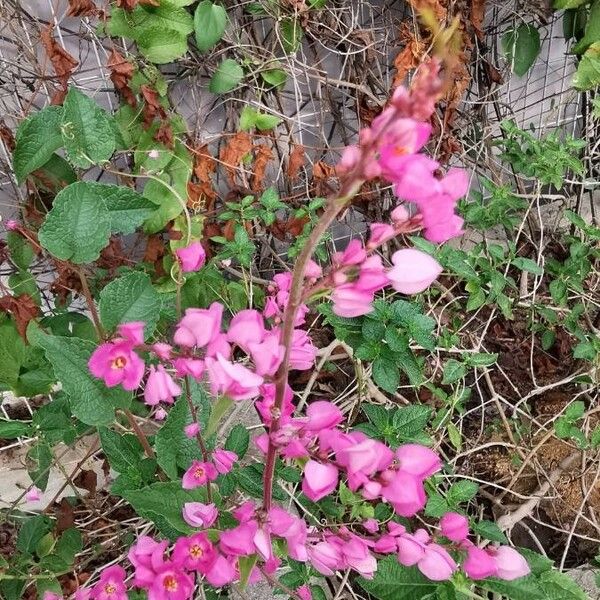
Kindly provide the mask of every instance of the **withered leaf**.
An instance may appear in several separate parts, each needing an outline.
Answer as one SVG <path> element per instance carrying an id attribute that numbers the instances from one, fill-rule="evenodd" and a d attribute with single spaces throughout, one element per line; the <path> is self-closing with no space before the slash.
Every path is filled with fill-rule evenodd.
<path id="1" fill-rule="evenodd" d="M 51 103 L 57 105 L 62 104 L 67 93 L 67 88 L 68 80 L 74 69 L 79 64 L 77 60 L 66 51 L 52 36 L 53 29 L 53 25 L 50 25 L 40 32 L 40 39 L 51 62 L 60 86 L 51 99 Z"/>
<path id="2" fill-rule="evenodd" d="M 220 148 L 219 157 L 226 170 L 228 178 L 231 184 L 235 184 L 236 177 L 241 160 L 252 150 L 252 144 L 250 136 L 247 132 L 238 132 L 230 138 L 228 142 Z"/>
<path id="3" fill-rule="evenodd" d="M 251 185 L 251 189 L 256 192 L 261 190 L 265 176 L 267 166 L 273 157 L 273 153 L 270 147 L 262 144 L 255 147 L 255 151 L 254 170 Z"/>
<path id="4" fill-rule="evenodd" d="M 79 488 L 84 489 L 89 492 L 91 496 L 95 495 L 97 488 L 97 476 L 96 472 L 92 470 L 82 469 L 78 475 L 73 480 L 74 485 Z"/>
<path id="5" fill-rule="evenodd" d="M 91 16 L 97 14 L 97 8 L 93 1 L 94 0 L 68 0 L 69 4 L 69 9 L 66 16 L 75 17 Z"/>
<path id="6" fill-rule="evenodd" d="M 305 147 L 299 144 L 295 144 L 289 156 L 288 162 L 287 173 L 290 180 L 293 181 L 298 177 L 300 170 L 305 164 Z"/>
<path id="7" fill-rule="evenodd" d="M 142 85 L 140 89 L 145 102 L 143 111 L 144 123 L 147 127 L 151 125 L 155 118 L 166 119 L 167 113 L 160 103 L 158 93 L 155 89 L 147 85 Z"/>
<path id="8" fill-rule="evenodd" d="M 172 128 L 170 122 L 165 121 L 160 124 L 158 129 L 153 138 L 157 142 L 161 143 L 170 148 L 173 149 L 174 145 L 174 136 Z"/>
<path id="9" fill-rule="evenodd" d="M 123 57 L 116 49 L 113 49 L 108 59 L 107 66 L 110 72 L 110 78 L 116 89 L 130 106 L 135 107 L 137 103 L 135 96 L 130 86 L 131 80 L 135 71 L 134 65 Z"/>
<path id="10" fill-rule="evenodd" d="M 39 314 L 39 308 L 31 297 L 26 294 L 22 294 L 16 297 L 7 295 L 0 298 L 0 310 L 10 314 L 14 318 L 17 330 L 21 337 L 27 342 L 26 332 L 29 322 L 35 319 Z"/>

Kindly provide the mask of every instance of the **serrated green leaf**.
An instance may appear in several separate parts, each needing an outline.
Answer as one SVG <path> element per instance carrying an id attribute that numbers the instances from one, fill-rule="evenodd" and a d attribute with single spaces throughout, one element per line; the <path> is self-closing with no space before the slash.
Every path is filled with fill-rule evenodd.
<path id="1" fill-rule="evenodd" d="M 449 511 L 450 507 L 442 495 L 437 493 L 435 493 L 428 497 L 427 503 L 425 509 L 425 515 L 430 517 L 439 518 Z"/>
<path id="2" fill-rule="evenodd" d="M 20 551 L 26 554 L 32 554 L 40 541 L 45 535 L 51 531 L 53 522 L 50 518 L 44 515 L 37 515 L 27 519 L 22 525 L 19 531 L 16 541 L 16 548 Z"/>
<path id="3" fill-rule="evenodd" d="M 107 425 L 114 420 L 114 412 L 116 408 L 127 408 L 131 402 L 131 393 L 118 388 L 107 388 L 104 382 L 93 377 L 90 373 L 88 367 L 88 361 L 92 353 L 97 348 L 96 344 L 86 340 L 48 335 L 29 327 L 28 336 L 30 342 L 44 349 L 47 358 L 52 365 L 57 379 L 62 383 L 63 390 L 69 398 L 72 414 L 84 423 L 95 426 L 102 425 Z"/>
<path id="4" fill-rule="evenodd" d="M 15 439 L 22 436 L 27 436 L 31 431 L 31 425 L 28 423 L 20 421 L 11 421 L 3 419 L 0 419 L 0 439 Z"/>
<path id="5" fill-rule="evenodd" d="M 116 149 L 116 141 L 114 124 L 111 117 L 92 99 L 71 86 L 64 101 L 61 126 L 63 142 L 69 161 L 76 166 L 86 168 L 109 159 Z"/>
<path id="6" fill-rule="evenodd" d="M 63 110 L 62 106 L 48 106 L 24 120 L 20 123 L 16 133 L 16 145 L 13 154 L 13 168 L 18 182 L 22 183 L 26 176 L 43 166 L 50 160 L 55 150 L 61 147 L 63 143 L 60 126 L 62 121 Z"/>
<path id="7" fill-rule="evenodd" d="M 24 270 L 29 267 L 35 255 L 35 252 L 29 241 L 23 236 L 21 234 L 14 231 L 9 231 L 7 235 L 7 242 L 11 260 L 18 268 Z"/>
<path id="8" fill-rule="evenodd" d="M 469 501 L 474 498 L 478 490 L 478 484 L 472 481 L 466 480 L 461 480 L 451 485 L 447 495 L 447 500 L 449 504 L 455 506 L 461 503 Z"/>
<path id="9" fill-rule="evenodd" d="M 61 557 L 67 564 L 72 564 L 77 553 L 81 552 L 83 545 L 83 540 L 82 535 L 78 529 L 74 527 L 65 530 L 57 541 L 54 549 L 54 553 Z"/>
<path id="10" fill-rule="evenodd" d="M 574 88 L 580 91 L 592 90 L 600 84 L 600 42 L 594 42 L 586 51 L 582 56 L 573 79 L 573 84 Z"/>
<path id="11" fill-rule="evenodd" d="M 358 584 L 373 597 L 379 600 L 421 600 L 434 593 L 437 584 L 425 578 L 416 567 L 405 567 L 399 564 L 396 556 L 388 556 L 379 562 L 377 571 L 372 579 L 366 579 L 361 577 L 357 579 Z"/>
<path id="12" fill-rule="evenodd" d="M 50 469 L 52 462 L 52 453 L 47 442 L 43 439 L 37 441 L 34 445 L 30 447 L 26 455 L 26 459 L 27 469 L 32 482 L 44 492 L 48 483 Z"/>
<path id="13" fill-rule="evenodd" d="M 146 59 L 157 64 L 166 64 L 184 56 L 188 50 L 187 34 L 182 34 L 178 31 L 173 29 L 165 29 L 159 26 L 145 30 L 142 34 L 137 36 L 137 44 L 140 51 Z"/>
<path id="14" fill-rule="evenodd" d="M 455 359 L 450 359 L 444 364 L 442 383 L 443 385 L 447 385 L 455 382 L 461 379 L 465 376 L 466 372 L 466 368 L 465 364 L 460 362 Z"/>
<path id="15" fill-rule="evenodd" d="M 287 73 L 282 69 L 268 69 L 260 73 L 264 81 L 270 85 L 276 87 L 280 87 L 286 84 L 287 78 Z"/>
<path id="16" fill-rule="evenodd" d="M 57 258 L 80 264 L 94 261 L 98 258 L 102 249 L 108 244 L 111 228 L 110 214 L 104 202 L 95 195 L 96 186 L 83 181 L 74 183 L 60 191 L 55 197 L 52 208 L 48 214 L 39 232 L 39 239 L 42 246 Z"/>
<path id="17" fill-rule="evenodd" d="M 504 54 L 507 60 L 511 65 L 514 73 L 519 76 L 524 76 L 534 63 L 540 51 L 540 36 L 536 27 L 530 24 L 522 23 L 518 28 L 507 31 L 501 38 L 501 43 Z"/>
<path id="18" fill-rule="evenodd" d="M 203 0 L 197 7 L 194 16 L 194 24 L 196 43 L 200 52 L 206 52 L 220 41 L 224 33 L 227 23 L 227 15 L 226 11 L 221 5 L 211 2 L 211 0 Z"/>
<path id="19" fill-rule="evenodd" d="M 279 22 L 279 33 L 283 50 L 288 54 L 295 53 L 299 49 L 304 33 L 298 19 L 292 18 L 286 18 Z"/>
<path id="20" fill-rule="evenodd" d="M 107 329 L 112 331 L 118 324 L 135 321 L 143 321 L 145 325 L 145 333 L 148 337 L 153 333 L 160 316 L 160 311 L 162 304 L 161 296 L 153 286 L 148 275 L 140 272 L 131 272 L 110 282 L 100 293 L 99 312 L 102 323 Z"/>
<path id="21" fill-rule="evenodd" d="M 393 425 L 395 433 L 402 439 L 411 439 L 418 434 L 422 433 L 428 422 L 431 415 L 431 408 L 426 406 L 418 405 L 413 405 L 398 408 L 395 413 L 393 419 Z"/>
<path id="22" fill-rule="evenodd" d="M 235 452 L 240 460 L 245 456 L 249 446 L 250 437 L 247 428 L 241 424 L 236 424 L 230 432 L 224 446 L 226 450 Z"/>
<path id="23" fill-rule="evenodd" d="M 131 468 L 138 469 L 144 453 L 141 445 L 136 436 L 129 434 L 121 434 L 105 427 L 102 427 L 98 430 L 103 451 L 107 458 L 112 469 L 119 473 L 126 473 Z"/>
<path id="24" fill-rule="evenodd" d="M 472 529 L 475 534 L 479 535 L 484 539 L 501 543 L 508 543 L 507 538 L 497 524 L 491 521 L 483 520 L 472 525 Z"/>
<path id="25" fill-rule="evenodd" d="M 200 459 L 202 455 L 197 440 L 188 438 L 185 434 L 184 427 L 193 421 L 186 398 L 181 396 L 170 410 L 167 418 L 155 437 L 155 450 L 158 463 L 172 481 L 178 479 L 178 468 L 187 469 L 193 460 Z"/>
<path id="26" fill-rule="evenodd" d="M 182 490 L 180 482 L 158 482 L 137 490 L 130 490 L 122 493 L 122 497 L 131 504 L 138 515 L 153 522 L 161 533 L 173 541 L 182 535 L 191 535 L 195 530 L 185 522 L 182 516 L 183 505 L 187 502 L 206 502 L 205 488 L 197 488 L 193 490 Z"/>
<path id="27" fill-rule="evenodd" d="M 532 273 L 536 275 L 542 276 L 544 272 L 543 268 L 531 259 L 522 257 L 516 257 L 510 262 L 519 269 L 525 271 Z"/>
<path id="28" fill-rule="evenodd" d="M 209 92 L 216 94 L 223 94 L 235 89 L 245 76 L 242 68 L 237 61 L 230 59 L 225 59 L 219 66 L 213 75 L 209 84 Z"/>
<path id="29" fill-rule="evenodd" d="M 96 193 L 98 198 L 103 200 L 109 213 L 112 233 L 129 234 L 134 232 L 152 213 L 156 208 L 155 204 L 140 194 L 129 188 L 121 186 L 93 183 L 89 183 L 90 190 Z"/>
<path id="30" fill-rule="evenodd" d="M 383 357 L 377 357 L 374 361 L 372 367 L 372 374 L 373 380 L 377 386 L 390 393 L 395 393 L 398 387 L 400 380 L 400 375 L 398 367 L 394 361 Z"/>
<path id="31" fill-rule="evenodd" d="M 456 450 L 460 452 L 462 447 L 462 437 L 460 432 L 456 426 L 451 422 L 447 422 L 447 430 L 450 441 Z"/>

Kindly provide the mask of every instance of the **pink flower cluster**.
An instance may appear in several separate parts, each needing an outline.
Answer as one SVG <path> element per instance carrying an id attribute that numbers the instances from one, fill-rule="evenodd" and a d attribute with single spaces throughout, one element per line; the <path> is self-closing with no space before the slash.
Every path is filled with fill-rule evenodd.
<path id="1" fill-rule="evenodd" d="M 359 145 L 347 147 L 340 163 L 342 171 L 358 173 L 364 179 L 382 177 L 393 184 L 395 193 L 400 199 L 415 204 L 419 211 L 426 239 L 438 243 L 446 241 L 462 233 L 463 220 L 455 214 L 456 202 L 467 193 L 468 181 L 464 171 L 452 168 L 445 176 L 438 176 L 441 164 L 419 152 L 427 142 L 431 133 L 431 125 L 425 121 L 431 118 L 441 83 L 437 75 L 438 64 L 431 62 L 418 76 L 412 89 L 398 88 L 394 94 L 389 105 L 373 121 L 370 127 L 360 130 Z"/>
<path id="2" fill-rule="evenodd" d="M 161 342 L 148 347 L 144 343 L 144 325 L 141 321 L 123 324 L 118 327 L 118 337 L 99 346 L 89 360 L 89 369 L 94 376 L 103 380 L 108 387 L 121 385 L 128 390 L 134 390 L 141 384 L 145 371 L 145 363 L 137 351 L 151 351 L 162 363 L 150 365 L 144 391 L 144 401 L 152 407 L 162 402 L 170 404 L 183 392 L 167 369 L 173 371 L 177 377 L 190 376 L 199 381 L 206 379 L 213 395 L 223 394 L 237 400 L 252 399 L 259 395 L 261 388 L 276 372 L 283 358 L 283 347 L 280 343 L 281 332 L 278 327 L 266 328 L 263 315 L 255 310 L 242 310 L 232 318 L 226 331 L 222 331 L 224 306 L 216 301 L 206 309 L 189 308 L 177 325 L 173 338 L 173 346 Z M 294 330 L 290 361 L 291 369 L 309 370 L 314 364 L 316 349 L 305 330 Z M 245 354 L 240 361 L 235 359 L 240 353 Z"/>

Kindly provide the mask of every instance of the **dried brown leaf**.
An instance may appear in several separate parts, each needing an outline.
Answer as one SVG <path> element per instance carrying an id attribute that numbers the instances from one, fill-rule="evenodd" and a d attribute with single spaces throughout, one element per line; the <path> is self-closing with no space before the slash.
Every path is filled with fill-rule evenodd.
<path id="1" fill-rule="evenodd" d="M 27 342 L 26 332 L 29 322 L 35 319 L 39 314 L 39 308 L 33 299 L 28 294 L 22 294 L 16 297 L 7 295 L 0 298 L 0 310 L 10 314 L 14 318 L 17 330 L 21 337 Z"/>
<path id="2" fill-rule="evenodd" d="M 137 103 L 135 95 L 130 86 L 131 80 L 135 71 L 134 65 L 123 57 L 117 50 L 113 49 L 108 59 L 107 66 L 110 72 L 110 78 L 116 89 L 130 106 L 135 107 Z"/>
<path id="3" fill-rule="evenodd" d="M 68 0 L 69 4 L 69 8 L 67 16 L 74 17 L 92 16 L 96 14 L 98 10 L 96 6 L 92 0 Z"/>
<path id="4" fill-rule="evenodd" d="M 156 7 L 160 6 L 159 0 L 117 0 L 117 6 L 126 10 L 129 11 L 133 10 L 138 4 L 144 6 L 152 6 Z"/>
<path id="5" fill-rule="evenodd" d="M 174 136 L 173 131 L 171 125 L 168 121 L 163 121 L 160 125 L 156 133 L 153 138 L 156 141 L 163 144 L 172 150 L 174 147 Z"/>
<path id="6" fill-rule="evenodd" d="M 298 177 L 300 170 L 305 164 L 305 147 L 299 144 L 295 144 L 289 156 L 288 162 L 287 173 L 289 180 L 294 181 Z"/>
<path id="7" fill-rule="evenodd" d="M 160 104 L 158 92 L 148 85 L 142 85 L 140 89 L 145 102 L 145 104 L 142 112 L 145 126 L 149 127 L 157 116 L 160 120 L 168 118 L 165 110 Z"/>
<path id="8" fill-rule="evenodd" d="M 40 39 L 50 60 L 58 80 L 60 86 L 51 99 L 51 103 L 57 105 L 63 102 L 67 92 L 68 79 L 77 65 L 79 64 L 77 60 L 66 51 L 52 36 L 53 29 L 53 25 L 50 25 L 40 32 Z"/>
<path id="9" fill-rule="evenodd" d="M 471 10 L 470 19 L 474 29 L 479 39 L 483 40 L 483 24 L 485 12 L 485 4 L 486 0 L 471 0 Z"/>
<path id="10" fill-rule="evenodd" d="M 242 160 L 252 149 L 252 144 L 250 136 L 247 132 L 238 132 L 230 138 L 228 142 L 220 148 L 219 157 L 226 170 L 228 179 L 233 186 L 235 183 L 239 165 Z"/>
<path id="11" fill-rule="evenodd" d="M 262 145 L 255 146 L 255 150 L 254 171 L 251 184 L 252 191 L 257 192 L 261 190 L 265 176 L 267 166 L 273 157 L 273 153 L 270 147 L 260 144 Z"/>

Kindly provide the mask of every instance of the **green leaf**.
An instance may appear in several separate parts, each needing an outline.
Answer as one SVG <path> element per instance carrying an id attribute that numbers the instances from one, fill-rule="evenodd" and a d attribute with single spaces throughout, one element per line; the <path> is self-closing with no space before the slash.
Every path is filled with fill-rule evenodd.
<path id="1" fill-rule="evenodd" d="M 547 596 L 541 588 L 537 580 L 532 574 L 528 576 L 519 578 L 512 581 L 508 581 L 492 578 L 485 579 L 478 582 L 478 586 L 484 589 L 501 595 L 512 600 L 563 600 L 562 597 L 556 597 Z"/>
<path id="2" fill-rule="evenodd" d="M 524 76 L 534 63 L 540 51 L 540 36 L 537 28 L 530 24 L 523 23 L 516 29 L 511 29 L 504 34 L 501 39 L 501 43 L 504 54 L 508 62 L 510 62 L 514 73 L 519 76 Z"/>
<path id="3" fill-rule="evenodd" d="M 27 469 L 32 482 L 44 492 L 48 483 L 51 464 L 52 464 L 52 453 L 48 444 L 45 440 L 42 439 L 37 441 L 34 445 L 30 447 L 26 455 Z"/>
<path id="4" fill-rule="evenodd" d="M 200 52 L 206 52 L 220 41 L 224 33 L 227 23 L 227 15 L 226 11 L 223 7 L 208 0 L 203 0 L 197 7 L 194 16 L 194 24 L 196 43 Z"/>
<path id="5" fill-rule="evenodd" d="M 22 436 L 27 436 L 31 431 L 31 426 L 29 423 L 18 421 L 9 421 L 4 419 L 0 419 L 0 439 L 15 439 Z"/>
<path id="6" fill-rule="evenodd" d="M 193 421 L 186 398 L 181 396 L 170 410 L 167 418 L 155 437 L 155 449 L 157 462 L 170 479 L 178 480 L 178 468 L 187 469 L 193 460 L 200 459 L 202 455 L 197 440 L 188 438 L 185 434 L 184 427 Z"/>
<path id="7" fill-rule="evenodd" d="M 63 141 L 70 162 L 76 166 L 83 168 L 108 160 L 116 150 L 116 141 L 114 125 L 111 117 L 90 98 L 71 86 L 65 99 L 61 125 Z"/>
<path id="8" fill-rule="evenodd" d="M 201 502 L 206 500 L 204 487 L 191 490 L 182 490 L 180 481 L 175 482 L 161 482 L 155 483 L 138 490 L 131 490 L 123 492 L 122 496 L 131 505 L 138 515 L 153 522 L 161 533 L 173 541 L 182 535 L 191 535 L 195 530 L 185 522 L 182 516 L 182 510 L 185 503 L 197 501 Z"/>
<path id="9" fill-rule="evenodd" d="M 416 567 L 405 567 L 399 564 L 396 556 L 389 556 L 378 562 L 378 568 L 373 579 L 365 579 L 360 576 L 357 580 L 358 584 L 373 597 L 379 600 L 419 600 L 424 599 L 434 592 L 437 584 L 425 578 Z"/>
<path id="10" fill-rule="evenodd" d="M 483 366 L 490 366 L 496 363 L 498 357 L 498 353 L 468 353 L 464 355 L 464 359 L 472 366 L 476 367 Z"/>
<path id="11" fill-rule="evenodd" d="M 450 384 L 455 382 L 461 379 L 465 376 L 466 372 L 466 365 L 454 359 L 450 359 L 444 364 L 442 383 L 444 385 Z"/>
<path id="12" fill-rule="evenodd" d="M 391 412 L 384 407 L 371 404 L 365 404 L 362 408 L 370 422 L 380 431 L 384 431 L 390 422 Z"/>
<path id="13" fill-rule="evenodd" d="M 70 185 L 59 192 L 55 197 L 52 208 L 48 214 L 39 232 L 39 240 L 42 246 L 57 258 L 80 264 L 94 261 L 98 258 L 102 249 L 108 244 L 111 228 L 111 221 L 110 214 L 104 202 L 96 196 L 97 185 L 82 181 Z"/>
<path id="14" fill-rule="evenodd" d="M 219 66 L 213 75 L 209 84 L 209 92 L 216 94 L 223 94 L 235 89 L 242 80 L 244 76 L 243 70 L 239 63 L 232 59 L 225 59 Z"/>
<path id="15" fill-rule="evenodd" d="M 587 50 L 592 46 L 600 42 L 600 0 L 595 0 L 591 5 L 589 13 L 587 17 L 584 36 L 572 49 L 572 53 L 579 54 L 587 53 Z"/>
<path id="16" fill-rule="evenodd" d="M 239 486 L 255 498 L 261 498 L 264 492 L 263 481 L 263 475 L 264 465 L 260 464 L 252 464 L 244 467 L 235 472 L 236 480 Z M 274 484 L 273 494 L 273 498 L 279 501 L 286 501 L 287 495 L 278 484 Z"/>
<path id="17" fill-rule="evenodd" d="M 479 487 L 477 483 L 467 480 L 461 480 L 451 485 L 447 495 L 447 500 L 449 504 L 455 506 L 461 503 L 470 501 L 477 493 Z"/>
<path id="18" fill-rule="evenodd" d="M 74 338 L 47 335 L 30 327 L 28 331 L 28 337 L 30 342 L 44 349 L 47 357 L 53 367 L 56 377 L 62 384 L 63 389 L 69 398 L 72 414 L 86 424 L 95 426 L 110 424 L 114 419 L 114 412 L 116 408 L 127 408 L 131 401 L 131 393 L 118 388 L 107 388 L 104 382 L 93 377 L 90 373 L 88 367 L 88 360 L 97 346 L 90 341 Z"/>
<path id="19" fill-rule="evenodd" d="M 58 540 L 54 548 L 54 552 L 64 560 L 67 564 L 72 564 L 76 554 L 80 552 L 83 548 L 83 540 L 82 535 L 77 528 L 73 527 L 64 531 Z"/>
<path id="20" fill-rule="evenodd" d="M 536 275 L 542 276 L 544 272 L 543 268 L 537 264 L 534 260 L 528 258 L 520 257 L 515 257 L 510 263 L 518 268 L 518 269 L 532 273 Z"/>
<path id="21" fill-rule="evenodd" d="M 268 69 L 270 70 L 261 71 L 261 76 L 265 82 L 272 86 L 277 87 L 281 87 L 286 84 L 287 78 L 287 73 L 282 69 Z"/>
<path id="22" fill-rule="evenodd" d="M 63 143 L 60 126 L 64 109 L 60 106 L 48 106 L 24 120 L 20 123 L 16 133 L 16 144 L 13 156 L 13 168 L 18 182 L 22 183 L 26 176 L 43 166 L 51 159 L 55 150 L 61 147 Z"/>
<path id="23" fill-rule="evenodd" d="M 106 456 L 111 467 L 118 473 L 126 473 L 131 469 L 137 470 L 143 457 L 143 449 L 139 441 L 135 435 L 129 434 L 120 434 L 112 430 L 101 426 L 98 430 L 103 451 Z"/>
<path id="24" fill-rule="evenodd" d="M 156 205 L 148 199 L 128 187 L 94 183 L 89 182 L 88 185 L 91 192 L 97 194 L 97 197 L 103 200 L 109 213 L 112 233 L 130 234 L 134 232 L 152 213 L 156 209 Z"/>
<path id="25" fill-rule="evenodd" d="M 26 358 L 27 350 L 23 340 L 17 331 L 13 321 L 10 321 L 0 324 L 0 382 L 11 388 L 15 387 L 19 378 L 21 367 Z"/>
<path id="26" fill-rule="evenodd" d="M 554 0 L 553 4 L 553 8 L 557 10 L 564 9 L 570 9 L 575 8 L 582 5 L 589 0 Z"/>
<path id="27" fill-rule="evenodd" d="M 439 518 L 443 515 L 450 510 L 450 508 L 444 497 L 441 494 L 435 493 L 428 497 L 428 500 L 425 509 L 425 515 L 430 517 Z"/>
<path id="28" fill-rule="evenodd" d="M 21 234 L 14 231 L 9 231 L 6 238 L 10 254 L 11 261 L 20 269 L 25 270 L 29 267 L 35 256 L 35 252 L 29 241 L 23 236 Z"/>
<path id="29" fill-rule="evenodd" d="M 187 36 L 182 34 L 175 30 L 171 29 L 164 29 L 161 27 L 156 27 L 145 30 L 142 34 L 137 37 L 137 44 L 140 51 L 149 61 L 158 64 L 163 64 L 171 62 L 185 55 L 188 50 Z"/>
<path id="30" fill-rule="evenodd" d="M 48 444 L 53 445 L 61 441 L 68 445 L 72 444 L 75 440 L 77 435 L 76 429 L 72 421 L 68 398 L 64 393 L 60 393 L 53 396 L 52 401 L 36 409 L 32 418 L 32 422 L 36 429 L 41 433 Z"/>
<path id="31" fill-rule="evenodd" d="M 462 436 L 458 428 L 451 422 L 447 422 L 447 430 L 450 441 L 456 450 L 460 452 L 462 447 Z"/>
<path id="32" fill-rule="evenodd" d="M 282 119 L 273 115 L 262 113 L 249 106 L 245 106 L 240 115 L 240 129 L 243 131 L 248 131 L 255 127 L 259 130 L 264 131 L 272 129 L 278 125 L 282 120 Z"/>
<path id="33" fill-rule="evenodd" d="M 209 437 L 216 432 L 222 419 L 230 410 L 234 403 L 231 399 L 225 396 L 221 396 L 217 401 L 212 408 L 209 421 L 205 429 L 205 436 Z"/>
<path id="34" fill-rule="evenodd" d="M 44 515 L 37 515 L 26 520 L 21 527 L 16 542 L 16 548 L 20 551 L 26 554 L 32 554 L 40 541 L 45 535 L 51 531 L 54 522 L 48 517 Z"/>
<path id="35" fill-rule="evenodd" d="M 553 569 L 545 572 L 540 575 L 539 580 L 540 587 L 549 599 L 564 600 L 588 600 L 589 596 L 580 588 L 575 581 L 565 574 Z"/>
<path id="36" fill-rule="evenodd" d="M 600 42 L 596 42 L 590 46 L 582 57 L 573 80 L 573 85 L 577 90 L 582 91 L 591 90 L 600 85 Z"/>
<path id="37" fill-rule="evenodd" d="M 395 362 L 390 359 L 382 357 L 377 357 L 372 364 L 372 374 L 374 382 L 382 389 L 392 394 L 396 392 L 400 381 L 400 375 L 399 370 Z"/>
<path id="38" fill-rule="evenodd" d="M 431 414 L 431 408 L 427 406 L 417 405 L 413 405 L 398 408 L 393 417 L 393 424 L 395 432 L 400 438 L 409 440 L 422 433 L 430 418 Z"/>
<path id="39" fill-rule="evenodd" d="M 285 53 L 290 54 L 294 53 L 299 49 L 304 33 L 304 32 L 297 19 L 293 18 L 286 18 L 279 22 L 279 32 L 282 47 Z"/>
<path id="40" fill-rule="evenodd" d="M 472 527 L 473 532 L 478 535 L 487 540 L 503 543 L 508 543 L 507 538 L 497 524 L 491 521 L 484 520 L 473 524 Z"/>
<path id="41" fill-rule="evenodd" d="M 131 272 L 110 282 L 100 293 L 99 312 L 102 323 L 107 329 L 112 331 L 118 324 L 135 321 L 145 321 L 145 336 L 151 336 L 159 319 L 162 302 L 161 296 L 153 286 L 148 275 L 140 272 Z"/>
<path id="42" fill-rule="evenodd" d="M 224 446 L 226 450 L 235 452 L 240 460 L 245 456 L 249 446 L 250 437 L 247 428 L 241 424 L 236 424 L 232 429 L 228 436 Z"/>

